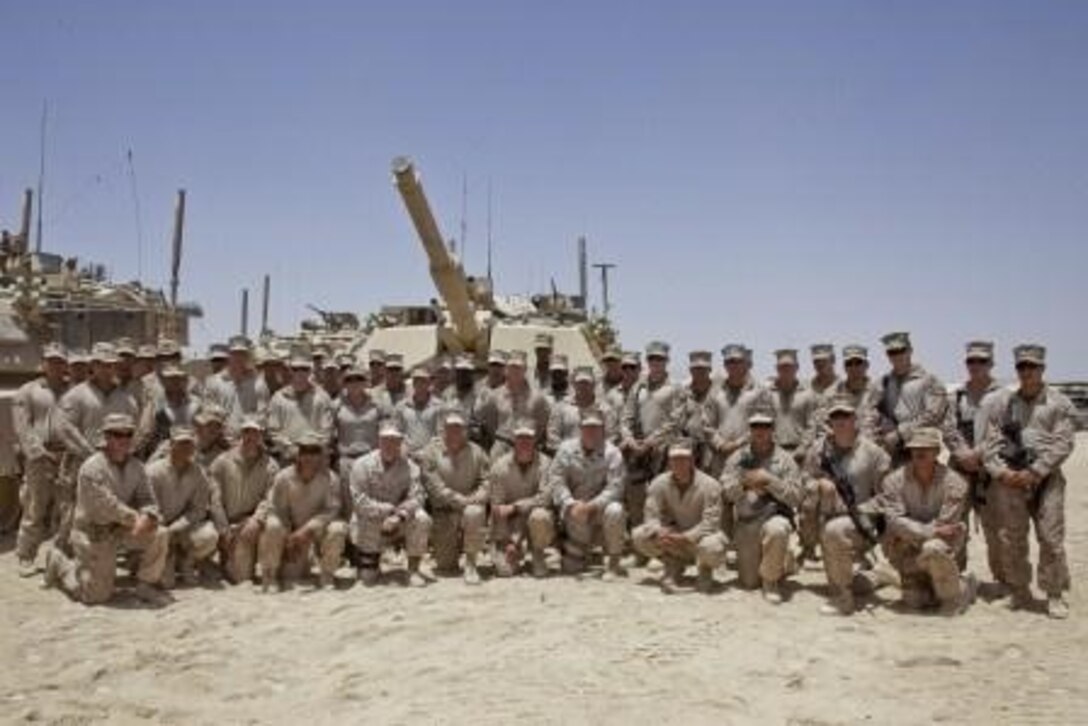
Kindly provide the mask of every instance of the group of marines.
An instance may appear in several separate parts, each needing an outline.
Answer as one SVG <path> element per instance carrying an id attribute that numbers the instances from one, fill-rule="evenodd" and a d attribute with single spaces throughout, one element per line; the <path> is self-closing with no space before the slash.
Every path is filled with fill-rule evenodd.
<path id="1" fill-rule="evenodd" d="M 814 377 L 804 383 L 794 349 L 775 352 L 775 377 L 764 383 L 753 378 L 751 349 L 735 343 L 722 348 L 723 373 L 716 376 L 711 352 L 691 352 L 686 382 L 669 380 L 669 345 L 652 341 L 643 353 L 605 352 L 598 367 L 570 367 L 543 333 L 528 351 L 490 351 L 482 376 L 469 356 L 406 370 L 400 355 L 370 350 L 365 369 L 355 355 L 319 351 L 282 357 L 258 354 L 243 336 L 210 351 L 211 372 L 197 383 L 184 369 L 178 345 L 97 344 L 87 357 L 46 346 L 41 377 L 20 389 L 15 400 L 15 422 L 25 474 L 17 552 L 21 574 L 34 575 L 39 545 L 53 535 L 45 560 L 45 580 L 85 604 L 112 598 L 119 555 L 136 576 L 138 597 L 160 603 L 178 579 L 191 583 L 220 571 L 230 582 L 260 581 L 262 589 L 284 588 L 317 569 L 316 585 L 327 588 L 346 558 L 365 585 L 375 585 L 403 550 L 406 585 L 424 586 L 437 574 L 460 574 L 468 584 L 479 584 L 482 555 L 498 577 L 550 574 L 549 548 L 558 548 L 561 572 L 582 576 L 602 555 L 602 580 L 623 578 L 628 564 L 662 563 L 661 588 L 669 593 L 691 586 L 685 572 L 694 564 L 696 590 L 714 593 L 733 566 L 741 588 L 761 590 L 767 602 L 781 603 L 783 582 L 805 562 L 822 560 L 831 592 L 826 612 L 851 614 L 858 598 L 885 583 L 879 553 L 898 574 L 904 606 L 960 613 L 972 602 L 977 584 L 965 561 L 971 510 L 983 532 L 994 589 L 1014 610 L 1033 607 L 1028 537 L 1033 524 L 1039 548 L 1038 579 L 1050 617 L 1068 616 L 1062 464 L 1074 448 L 1074 410 L 1069 400 L 1044 382 L 1045 348 L 1022 344 L 1013 351 L 1017 383 L 1000 387 L 993 377 L 993 344 L 973 341 L 966 348 L 967 381 L 951 390 L 914 361 L 908 333 L 892 333 L 881 339 L 891 369 L 879 379 L 870 376 L 867 348 L 845 345 L 841 377 L 832 345 L 811 346 Z M 421 564 L 432 554 L 435 573 Z"/>

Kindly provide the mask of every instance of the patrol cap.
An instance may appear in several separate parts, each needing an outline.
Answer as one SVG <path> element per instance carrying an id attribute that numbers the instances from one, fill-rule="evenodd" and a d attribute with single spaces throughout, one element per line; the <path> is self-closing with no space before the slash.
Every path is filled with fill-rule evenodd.
<path id="1" fill-rule="evenodd" d="M 810 353 L 812 361 L 819 360 L 835 359 L 835 352 L 834 345 L 829 343 L 818 343 L 810 346 Z"/>
<path id="2" fill-rule="evenodd" d="M 177 341 L 170 339 L 163 339 L 158 342 L 157 355 L 158 358 L 164 358 L 181 357 L 181 350 Z"/>
<path id="3" fill-rule="evenodd" d="M 590 427 L 592 426 L 603 427 L 604 423 L 603 417 L 596 409 L 589 409 L 584 412 L 579 423 L 583 427 Z"/>
<path id="4" fill-rule="evenodd" d="M 798 365 L 798 359 L 797 350 L 793 349 L 780 349 L 775 351 L 776 364 L 781 365 L 786 364 L 796 366 Z"/>
<path id="5" fill-rule="evenodd" d="M 340 367 L 339 363 L 335 357 L 329 356 L 330 357 L 323 358 L 321 368 L 324 371 L 332 370 L 335 371 L 339 371 Z"/>
<path id="6" fill-rule="evenodd" d="M 766 408 L 757 407 L 752 410 L 748 418 L 749 425 L 770 425 L 774 423 L 775 417 L 773 410 Z"/>
<path id="7" fill-rule="evenodd" d="M 462 355 L 457 357 L 453 365 L 456 370 L 460 370 L 475 371 L 475 365 L 471 357 Z"/>
<path id="8" fill-rule="evenodd" d="M 569 369 L 567 356 L 562 354 L 554 354 L 551 359 L 549 367 L 549 371 L 568 371 Z"/>
<path id="9" fill-rule="evenodd" d="M 67 361 L 68 357 L 62 347 L 57 344 L 51 343 L 44 346 L 42 352 L 42 358 L 46 360 L 58 360 Z"/>
<path id="10" fill-rule="evenodd" d="M 431 374 L 427 368 L 423 366 L 416 366 L 411 373 L 411 378 L 421 380 L 430 380 Z"/>
<path id="11" fill-rule="evenodd" d="M 920 448 L 933 449 L 939 449 L 941 445 L 941 434 L 940 430 L 934 427 L 921 427 L 914 430 L 905 445 L 909 449 L 916 449 Z"/>
<path id="12" fill-rule="evenodd" d="M 622 356 L 620 351 L 614 347 L 610 347 L 604 352 L 600 358 L 601 362 L 617 362 L 622 360 Z"/>
<path id="13" fill-rule="evenodd" d="M 190 426 L 175 426 L 170 429 L 170 438 L 171 442 L 182 442 L 186 441 L 191 443 L 195 443 L 196 439 L 195 433 Z"/>
<path id="14" fill-rule="evenodd" d="M 312 449 L 324 450 L 325 446 L 325 442 L 323 437 L 315 431 L 311 430 L 306 430 L 295 437 L 293 442 L 299 452 L 305 449 L 314 450 Z"/>
<path id="15" fill-rule="evenodd" d="M 288 362 L 288 367 L 293 370 L 312 370 L 313 366 L 313 361 L 305 356 L 296 354 L 291 356 Z"/>
<path id="16" fill-rule="evenodd" d="M 346 370 L 353 368 L 356 363 L 354 355 L 350 353 L 344 352 L 337 355 L 335 359 L 339 368 Z"/>
<path id="17" fill-rule="evenodd" d="M 131 357 L 135 357 L 136 351 L 134 342 L 129 338 L 123 337 L 117 339 L 115 342 L 116 351 L 118 356 Z"/>
<path id="18" fill-rule="evenodd" d="M 135 423 L 131 415 L 120 413 L 112 413 L 105 416 L 101 430 L 105 433 L 118 432 L 131 432 L 135 431 Z"/>
<path id="19" fill-rule="evenodd" d="M 251 416 L 245 416 L 240 425 L 240 430 L 243 431 L 249 430 L 264 431 L 264 427 L 258 418 Z"/>
<path id="20" fill-rule="evenodd" d="M 513 435 L 516 437 L 525 437 L 536 438 L 536 430 L 531 424 L 525 421 L 517 423 L 513 431 Z"/>
<path id="21" fill-rule="evenodd" d="M 1015 364 L 1027 363 L 1041 366 L 1045 365 L 1046 352 L 1046 348 L 1041 345 L 1032 343 L 1016 345 L 1013 352 Z"/>
<path id="22" fill-rule="evenodd" d="M 435 371 L 444 369 L 447 370 L 451 370 L 453 366 L 452 362 L 449 357 L 450 356 L 442 355 L 438 360 L 435 367 Z"/>
<path id="23" fill-rule="evenodd" d="M 204 404 L 194 416 L 194 422 L 199 425 L 203 425 L 211 423 L 217 423 L 222 424 L 226 418 L 226 413 L 218 404 Z"/>
<path id="24" fill-rule="evenodd" d="M 843 355 L 844 361 L 850 361 L 857 360 L 868 361 L 868 351 L 866 347 L 856 344 L 850 344 L 843 347 Z"/>
<path id="25" fill-rule="evenodd" d="M 645 353 L 647 360 L 654 358 L 663 358 L 668 359 L 670 350 L 670 346 L 666 343 L 662 341 L 652 341 L 646 345 Z"/>
<path id="26" fill-rule="evenodd" d="M 534 349 L 551 349 L 553 346 L 553 335 L 546 333 L 537 333 L 534 338 Z"/>
<path id="27" fill-rule="evenodd" d="M 115 347 L 109 343 L 96 343 L 92 348 L 90 358 L 91 362 L 107 363 L 117 363 L 119 360 Z"/>
<path id="28" fill-rule="evenodd" d="M 525 351 L 519 350 L 515 350 L 508 352 L 506 366 L 526 367 L 527 363 L 527 355 Z"/>
<path id="29" fill-rule="evenodd" d="M 989 341 L 972 341 L 966 344 L 965 357 L 966 360 L 979 360 L 992 361 L 993 357 L 994 344 Z"/>
<path id="30" fill-rule="evenodd" d="M 693 448 L 691 442 L 686 439 L 678 439 L 671 444 L 668 449 L 668 458 L 687 457 L 691 457 L 693 454 Z"/>
<path id="31" fill-rule="evenodd" d="M 689 369 L 696 369 L 701 368 L 710 369 L 713 367 L 713 357 L 711 351 L 700 350 L 689 352 Z"/>
<path id="32" fill-rule="evenodd" d="M 68 356 L 68 361 L 70 365 L 86 365 L 89 361 L 89 354 L 83 349 L 73 349 Z"/>
<path id="33" fill-rule="evenodd" d="M 724 361 L 727 362 L 748 359 L 748 350 L 743 344 L 727 344 L 722 348 L 721 353 Z"/>
<path id="34" fill-rule="evenodd" d="M 595 383 L 595 375 L 592 367 L 586 366 L 579 366 L 574 369 L 573 380 L 576 383 L 582 382 Z"/>
<path id="35" fill-rule="evenodd" d="M 894 332 L 884 335 L 881 339 L 887 353 L 892 353 L 910 349 L 911 345 L 909 334 L 908 332 Z"/>
<path id="36" fill-rule="evenodd" d="M 344 372 L 343 379 L 346 382 L 357 381 L 361 381 L 365 382 L 369 379 L 368 372 L 364 369 L 357 367 L 351 367 Z"/>
<path id="37" fill-rule="evenodd" d="M 832 399 L 827 413 L 832 416 L 838 413 L 849 414 L 856 414 L 856 409 L 852 400 L 848 396 L 842 395 L 835 395 Z"/>
<path id="38" fill-rule="evenodd" d="M 235 335 L 230 338 L 228 342 L 228 350 L 231 352 L 244 352 L 249 353 L 252 349 L 252 343 L 250 339 L 243 335 Z"/>
<path id="39" fill-rule="evenodd" d="M 189 374 L 182 368 L 175 364 L 167 364 L 162 370 L 160 374 L 162 378 L 185 378 Z"/>
<path id="40" fill-rule="evenodd" d="M 461 413 L 455 411 L 447 414 L 444 420 L 443 424 L 445 427 L 456 426 L 464 427 L 466 423 L 465 419 Z"/>
<path id="41" fill-rule="evenodd" d="M 157 356 L 157 352 L 155 346 L 151 345 L 142 345 L 137 348 L 136 355 L 136 359 L 149 360 L 154 360 Z"/>
<path id="42" fill-rule="evenodd" d="M 368 365 L 385 365 L 386 355 L 385 350 L 378 349 L 371 349 L 368 354 Z"/>
<path id="43" fill-rule="evenodd" d="M 488 365 L 501 365 L 505 366 L 507 362 L 507 354 L 501 350 L 494 349 L 489 352 L 488 359 Z"/>
<path id="44" fill-rule="evenodd" d="M 621 360 L 621 365 L 625 367 L 634 367 L 636 368 L 641 366 L 641 354 L 636 351 L 627 351 L 623 353 Z"/>
<path id="45" fill-rule="evenodd" d="M 216 343 L 209 346 L 208 357 L 209 360 L 225 360 L 228 356 L 227 347 L 220 343 Z"/>
<path id="46" fill-rule="evenodd" d="M 385 367 L 391 369 L 403 369 L 404 367 L 403 355 L 396 353 L 388 353 L 385 357 Z"/>
<path id="47" fill-rule="evenodd" d="M 379 437 L 388 438 L 394 438 L 401 439 L 403 438 L 403 434 L 398 426 L 394 423 L 390 421 L 387 421 L 380 426 L 379 431 Z"/>

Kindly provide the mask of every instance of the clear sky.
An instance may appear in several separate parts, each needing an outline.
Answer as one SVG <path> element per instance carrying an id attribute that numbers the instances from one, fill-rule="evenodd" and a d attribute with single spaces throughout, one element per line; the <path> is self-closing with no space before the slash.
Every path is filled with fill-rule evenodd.
<path id="1" fill-rule="evenodd" d="M 1051 378 L 1088 377 L 1088 342 L 1084 322 L 1088 291 L 1088 2 L 1059 2 L 567 2 L 36 2 L 1 2 L 0 225 L 16 227 L 22 188 L 36 184 L 41 106 L 49 99 L 45 247 L 106 262 L 116 278 L 144 277 L 165 286 L 175 189 L 190 194 L 181 297 L 202 302 L 207 314 L 194 330 L 200 347 L 237 331 L 240 288 L 250 286 L 255 324 L 261 276 L 273 275 L 272 326 L 287 329 L 307 314 L 304 303 L 365 313 L 384 303 L 409 303 L 434 296 L 424 258 L 388 173 L 393 155 L 413 156 L 446 236 L 459 233 L 462 179 L 468 181 L 466 268 L 483 272 L 487 183 L 493 186 L 495 270 L 502 292 L 540 291 L 553 275 L 561 288 L 576 288 L 575 239 L 588 235 L 591 260 L 616 262 L 612 294 L 623 341 L 630 348 L 659 337 L 671 341 L 680 368 L 688 351 L 740 340 L 754 346 L 760 371 L 770 370 L 774 348 L 861 341 L 877 352 L 882 332 L 911 329 L 919 359 L 944 377 L 959 377 L 962 343 L 973 337 L 994 338 L 1005 376 L 1013 343 L 1032 338 L 1051 347 Z M 141 256 L 125 154 L 133 150 L 144 242 Z"/>

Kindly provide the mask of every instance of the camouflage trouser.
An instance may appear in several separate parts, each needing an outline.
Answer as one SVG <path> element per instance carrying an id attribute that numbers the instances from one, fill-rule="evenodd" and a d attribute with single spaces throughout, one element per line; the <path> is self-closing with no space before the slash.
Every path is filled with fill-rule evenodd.
<path id="1" fill-rule="evenodd" d="M 403 543 L 406 552 L 409 557 L 423 557 L 426 553 L 432 527 L 432 521 L 429 515 L 420 509 L 405 520 L 400 522 L 392 533 L 383 533 L 382 526 L 390 512 L 382 507 L 370 505 L 357 512 L 350 523 L 350 539 L 363 555 L 379 555 L 383 547 Z"/>
<path id="2" fill-rule="evenodd" d="M 810 551 L 814 550 L 817 544 L 821 544 L 821 498 L 818 479 L 811 479 L 805 485 L 802 501 L 798 511 L 797 523 L 799 540 L 803 550 Z"/>
<path id="3" fill-rule="evenodd" d="M 737 564 L 739 581 L 742 587 L 749 589 L 758 588 L 761 583 L 776 583 L 786 575 L 789 559 L 789 540 L 792 528 L 788 519 L 779 515 L 774 515 L 764 520 L 738 521 L 735 528 L 735 545 L 737 553 Z"/>
<path id="4" fill-rule="evenodd" d="M 259 534 L 248 536 L 244 534 L 244 527 L 248 519 L 234 524 L 230 524 L 228 528 L 229 535 L 226 549 L 220 551 L 221 565 L 228 580 L 235 585 L 254 578 Z"/>
<path id="5" fill-rule="evenodd" d="M 58 483 L 57 479 L 59 471 L 58 461 L 53 454 L 26 461 L 24 479 L 20 494 L 22 513 L 16 544 L 17 556 L 21 559 L 33 560 L 36 556 L 41 543 L 47 538 L 51 524 L 48 520 L 55 500 Z"/>
<path id="6" fill-rule="evenodd" d="M 311 550 L 316 545 L 321 575 L 332 575 L 339 566 L 347 533 L 347 524 L 341 521 L 333 521 L 316 533 L 312 540 L 313 545 L 304 552 L 292 552 L 285 560 L 285 545 L 290 532 L 284 523 L 275 515 L 268 516 L 258 543 L 258 558 L 261 565 L 262 576 L 265 580 L 274 579 L 282 572 L 286 577 L 293 579 L 309 573 Z"/>
<path id="7" fill-rule="evenodd" d="M 889 562 L 900 574 L 903 591 L 916 590 L 927 591 L 930 587 L 940 603 L 956 602 L 962 594 L 962 584 L 957 558 L 958 550 L 964 546 L 962 538 L 952 545 L 940 538 L 933 538 L 922 541 L 910 540 L 889 534 L 882 543 L 882 548 Z"/>
<path id="8" fill-rule="evenodd" d="M 975 510 L 978 523 L 982 530 L 986 548 L 988 565 L 993 579 L 998 582 L 1007 582 L 1004 572 L 1003 554 L 999 528 L 1000 517 L 995 484 L 991 484 L 987 496 L 987 500 Z"/>
<path id="9" fill-rule="evenodd" d="M 1049 595 L 1056 595 L 1070 588 L 1070 578 L 1064 545 L 1065 522 L 1064 517 L 1064 501 L 1065 479 L 1058 471 L 1050 477 L 1038 498 L 1038 508 L 1031 507 L 1032 493 L 1021 489 L 1011 487 L 995 482 L 988 491 L 996 506 L 998 537 L 1000 543 L 1001 573 L 1009 586 L 1016 588 L 1029 586 L 1031 579 L 1028 538 L 1031 525 L 1034 524 L 1039 550 L 1037 577 L 1039 587 Z"/>
<path id="10" fill-rule="evenodd" d="M 86 458 L 70 454 L 64 454 L 58 476 L 54 502 L 57 532 L 54 541 L 54 547 L 71 555 L 70 538 L 74 516 L 78 472 Z"/>
<path id="11" fill-rule="evenodd" d="M 569 510 L 563 515 L 564 543 L 564 550 L 569 554 L 576 557 L 585 557 L 589 551 L 602 542 L 606 554 L 616 556 L 622 554 L 624 544 L 626 521 L 626 515 L 623 505 L 617 502 L 610 502 L 603 509 L 582 520 L 576 520 L 570 514 Z"/>
<path id="12" fill-rule="evenodd" d="M 555 538 L 555 524 L 552 512 L 544 507 L 535 507 L 528 513 L 516 512 L 508 518 L 497 517 L 492 509 L 491 524 L 491 537 L 493 546 L 502 550 L 510 541 L 519 542 L 528 539 L 531 549 L 539 551 L 549 546 Z"/>
<path id="13" fill-rule="evenodd" d="M 715 569 L 725 560 L 726 546 L 725 536 L 720 532 L 701 537 L 698 542 L 686 542 L 682 550 L 670 549 L 667 554 L 660 546 L 656 539 L 659 527 L 646 523 L 636 527 L 632 534 L 632 542 L 635 550 L 646 557 L 662 559 L 671 559 L 681 564 L 695 563 L 701 568 Z"/>
<path id="14" fill-rule="evenodd" d="M 872 546 L 858 531 L 848 516 L 843 515 L 830 518 L 824 526 L 821 542 L 824 567 L 829 584 L 834 588 L 849 589 L 853 581 L 854 565 L 860 554 L 869 550 Z"/>
<path id="15" fill-rule="evenodd" d="M 73 598 L 85 604 L 99 604 L 109 601 L 115 590 L 117 548 L 140 551 L 137 577 L 141 582 L 152 584 L 159 582 L 163 573 L 169 546 L 169 534 L 162 526 L 150 533 L 137 538 L 132 535 L 126 527 L 98 528 L 91 532 L 78 528 L 72 530 L 70 542 L 74 557 L 70 558 L 57 548 L 51 555 L 51 565 L 55 567 L 60 586 Z"/>
<path id="16" fill-rule="evenodd" d="M 167 525 L 170 536 L 169 547 L 164 578 L 164 582 L 171 585 L 179 561 L 187 566 L 210 558 L 216 551 L 218 540 L 218 533 L 211 521 L 205 521 L 177 531 L 170 531 Z"/>
<path id="17" fill-rule="evenodd" d="M 456 570 L 462 550 L 468 555 L 477 555 L 482 548 L 485 540 L 486 510 L 485 506 L 477 504 L 469 504 L 462 510 L 443 509 L 434 511 L 431 537 L 435 555 L 435 563 L 439 570 L 447 571 Z"/>

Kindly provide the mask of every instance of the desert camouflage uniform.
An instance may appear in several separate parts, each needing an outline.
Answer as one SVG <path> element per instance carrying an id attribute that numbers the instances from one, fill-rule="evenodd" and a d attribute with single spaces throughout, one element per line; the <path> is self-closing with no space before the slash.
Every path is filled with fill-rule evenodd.
<path id="1" fill-rule="evenodd" d="M 822 466 L 821 459 L 825 454 L 838 462 L 837 466 L 843 473 L 854 494 L 859 511 L 872 514 L 878 511 L 876 497 L 880 494 L 883 480 L 890 471 L 890 456 L 884 449 L 860 433 L 851 447 L 844 450 L 835 445 L 830 437 L 818 447 L 810 451 L 804 466 L 806 497 L 803 507 L 812 507 L 811 517 L 819 523 L 824 567 L 829 583 L 833 588 L 850 589 L 853 581 L 854 564 L 861 555 L 873 546 L 857 529 L 847 514 L 847 507 L 837 492 L 830 495 L 819 493 L 818 482 L 831 476 Z"/>
<path id="2" fill-rule="evenodd" d="M 388 468 L 382 461 L 380 451 L 374 450 L 355 461 L 350 473 L 350 488 L 353 512 L 350 524 L 351 540 L 364 556 L 379 556 L 383 546 L 403 542 L 408 557 L 423 557 L 426 553 L 432 524 L 432 520 L 424 510 L 425 495 L 418 465 L 402 455 Z M 393 533 L 383 533 L 382 526 L 387 518 L 394 515 L 400 519 L 400 524 Z"/>
<path id="3" fill-rule="evenodd" d="M 305 553 L 284 553 L 287 537 L 303 527 L 312 534 L 311 542 L 318 547 L 320 569 L 323 576 L 331 577 L 339 565 L 347 533 L 347 523 L 337 518 L 341 510 L 341 491 L 338 475 L 327 469 L 322 469 L 308 482 L 301 479 L 294 464 L 277 473 L 266 497 L 257 510 L 255 515 L 264 527 L 258 542 L 258 555 L 264 583 L 276 579 L 282 566 L 289 578 L 308 573 L 310 561 L 309 547 Z"/>
<path id="4" fill-rule="evenodd" d="M 456 569 L 462 551 L 473 559 L 483 547 L 486 534 L 486 518 L 488 493 L 487 480 L 489 465 L 489 458 L 478 445 L 466 441 L 465 446 L 455 454 L 450 452 L 442 439 L 435 439 L 423 451 L 421 457 L 422 480 L 426 491 L 433 521 L 431 535 L 438 570 L 447 572 Z"/>
<path id="5" fill-rule="evenodd" d="M 938 463 L 933 483 L 926 488 L 915 480 L 909 464 L 892 472 L 884 481 L 883 490 L 879 498 L 879 506 L 889 520 L 882 546 L 886 557 L 901 575 L 903 594 L 918 593 L 924 601 L 931 590 L 941 604 L 957 603 L 962 597 L 963 587 L 956 554 L 966 543 L 964 531 L 951 541 L 935 536 L 936 525 L 955 524 L 962 525 L 967 495 L 967 484 L 958 474 Z"/>
<path id="6" fill-rule="evenodd" d="M 726 547 L 725 537 L 721 529 L 722 490 L 720 485 L 714 478 L 694 468 L 692 482 L 684 489 L 677 485 L 671 472 L 665 472 L 657 476 L 648 487 L 645 522 L 634 529 L 632 536 L 634 549 L 648 557 L 662 558 L 667 567 L 682 569 L 684 565 L 695 562 L 701 570 L 712 570 L 724 562 Z M 656 536 L 665 528 L 682 535 L 686 539 L 688 547 L 682 554 L 664 552 L 657 543 Z"/>
<path id="7" fill-rule="evenodd" d="M 494 427 L 491 433 L 495 439 L 490 452 L 491 459 L 495 459 L 511 450 L 515 425 L 522 421 L 531 421 L 537 433 L 538 445 L 544 445 L 550 409 L 546 397 L 539 391 L 527 383 L 522 391 L 515 391 L 505 384 L 491 391 L 480 407 L 482 419 Z"/>
<path id="8" fill-rule="evenodd" d="M 1070 577 L 1064 544 L 1065 526 L 1064 498 L 1066 482 L 1061 466 L 1073 451 L 1075 438 L 1074 408 L 1069 398 L 1048 385 L 1032 400 L 1024 399 L 1018 388 L 1002 390 L 994 394 L 992 402 L 987 401 L 988 411 L 984 444 L 985 464 L 992 481 L 988 494 L 993 496 L 996 504 L 998 536 L 1001 544 L 1001 574 L 1006 584 L 1013 588 L 1028 588 L 1031 578 L 1028 539 L 1030 528 L 1033 523 L 1039 550 L 1037 577 L 1039 587 L 1050 596 L 1059 596 L 1070 587 Z M 1039 485 L 1029 490 L 1003 485 L 999 479 L 1011 468 L 1004 454 L 1007 443 L 1005 431 L 1010 424 L 1020 427 L 1023 448 L 1033 456 L 1029 468 L 1043 479 Z"/>
<path id="9" fill-rule="evenodd" d="M 510 543 L 528 539 L 531 549 L 538 552 L 551 544 L 555 536 L 555 522 L 551 507 L 552 493 L 549 489 L 547 475 L 552 460 L 543 453 L 536 453 L 531 464 L 523 466 L 516 462 L 515 454 L 511 452 L 499 458 L 491 467 L 488 479 L 489 500 L 492 507 L 491 526 L 491 539 L 496 550 L 501 553 Z M 509 505 L 515 506 L 515 512 L 508 518 L 497 517 L 494 512 L 495 505 Z"/>
<path id="10" fill-rule="evenodd" d="M 748 444 L 733 454 L 726 463 L 721 479 L 724 499 L 733 504 L 735 515 L 734 544 L 736 548 L 738 573 L 741 587 L 756 588 L 763 584 L 778 583 L 787 573 L 789 558 L 789 536 L 793 529 L 792 513 L 800 505 L 803 493 L 800 470 L 790 453 L 776 446 L 766 458 L 759 459 Z M 744 490 L 743 481 L 746 472 L 756 469 L 764 469 L 772 477 L 764 493 Z"/>
<path id="11" fill-rule="evenodd" d="M 115 589 L 117 548 L 140 551 L 137 579 L 146 584 L 156 584 L 161 579 L 169 547 L 169 532 L 163 527 L 139 537 L 133 537 L 131 530 L 139 515 L 144 514 L 160 519 L 154 494 L 146 478 L 143 465 L 132 457 L 120 466 L 111 463 L 104 453 L 94 453 L 79 468 L 70 544 L 73 554 L 72 560 L 55 547 L 50 556 L 60 587 L 75 599 L 86 604 L 98 604 L 110 601 Z"/>
<path id="12" fill-rule="evenodd" d="M 881 397 L 879 407 L 881 417 L 879 427 L 882 434 L 894 434 L 896 443 L 889 452 L 892 456 L 893 465 L 903 464 L 908 458 L 904 445 L 916 429 L 923 427 L 934 427 L 939 428 L 943 425 L 947 407 L 947 395 L 944 386 L 936 376 L 925 371 L 920 365 L 914 364 L 902 378 L 890 372 L 881 378 Z"/>
<path id="13" fill-rule="evenodd" d="M 174 569 L 177 560 L 181 560 L 183 572 L 188 573 L 192 564 L 207 559 L 215 553 L 219 535 L 209 517 L 210 488 L 204 469 L 194 462 L 181 472 L 175 468 L 168 457 L 147 465 L 146 477 L 155 495 L 161 517 L 160 522 L 170 536 L 170 546 L 164 574 L 164 585 L 169 586 L 173 583 Z"/>
<path id="14" fill-rule="evenodd" d="M 239 445 L 215 459 L 209 470 L 210 486 L 210 515 L 219 536 L 229 543 L 227 549 L 221 551 L 222 565 L 230 582 L 239 583 L 253 578 L 256 560 L 258 535 L 251 538 L 242 534 L 244 526 L 255 513 L 266 496 L 280 468 L 263 449 L 253 460 L 246 460 Z"/>
<path id="15" fill-rule="evenodd" d="M 605 552 L 612 556 L 620 555 L 624 545 L 626 518 L 624 504 L 625 469 L 622 455 L 616 446 L 606 442 L 602 450 L 587 452 L 578 438 L 561 443 L 549 469 L 547 481 L 564 530 L 564 551 L 571 556 L 584 559 L 592 548 L 603 540 Z M 574 502 L 593 502 L 597 511 L 589 518 L 579 521 L 569 515 Z"/>
<path id="16" fill-rule="evenodd" d="M 300 394 L 291 386 L 286 386 L 273 395 L 268 407 L 268 416 L 267 429 L 277 455 L 283 459 L 289 458 L 292 450 L 292 442 L 306 432 L 315 432 L 327 443 L 331 441 L 333 430 L 333 404 L 327 393 L 320 387 L 311 385 L 306 391 Z"/>
<path id="17" fill-rule="evenodd" d="M 48 535 L 50 510 L 55 506 L 60 462 L 65 450 L 63 443 L 56 436 L 57 403 L 64 395 L 65 387 L 52 388 L 45 376 L 20 386 L 12 401 L 12 424 L 24 462 L 24 479 L 20 495 L 22 514 L 16 544 L 17 557 L 22 560 L 34 560 L 40 545 Z"/>

